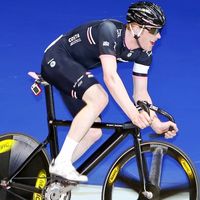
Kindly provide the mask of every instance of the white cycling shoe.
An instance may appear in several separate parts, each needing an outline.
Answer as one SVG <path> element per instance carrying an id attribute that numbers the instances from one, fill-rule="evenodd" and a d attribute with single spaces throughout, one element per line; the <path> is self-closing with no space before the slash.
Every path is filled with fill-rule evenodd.
<path id="1" fill-rule="evenodd" d="M 74 165 L 65 166 L 67 165 L 59 164 L 55 164 L 55 161 L 53 160 L 49 167 L 49 172 L 54 175 L 59 176 L 63 178 L 71 181 L 80 182 L 87 182 L 88 180 L 87 176 L 79 174 L 73 166 Z"/>

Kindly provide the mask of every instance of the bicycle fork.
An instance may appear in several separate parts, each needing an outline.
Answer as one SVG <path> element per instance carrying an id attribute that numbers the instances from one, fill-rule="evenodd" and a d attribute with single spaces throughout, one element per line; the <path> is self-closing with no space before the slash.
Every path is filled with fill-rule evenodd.
<path id="1" fill-rule="evenodd" d="M 142 142 L 141 135 L 139 130 L 138 128 L 137 132 L 138 133 L 134 135 L 134 140 L 136 153 L 136 157 L 139 174 L 139 176 L 141 184 L 141 189 L 140 194 L 138 200 L 145 200 L 147 199 L 158 200 L 160 199 L 159 194 L 159 190 L 161 175 L 163 158 L 164 154 L 168 150 L 161 147 L 158 145 L 152 145 L 151 147 L 151 151 L 153 155 L 151 165 L 150 172 L 148 172 L 148 169 L 146 159 L 144 155 L 143 153 L 142 155 L 141 142 Z"/>
<path id="2" fill-rule="evenodd" d="M 141 134 L 139 129 L 137 129 L 135 134 L 134 135 L 134 140 L 136 153 L 136 157 L 139 175 L 140 180 L 141 184 L 141 191 L 140 191 L 138 200 L 153 199 L 159 199 L 159 189 L 161 173 L 162 162 L 163 158 L 163 154 L 164 152 L 162 148 L 155 146 L 153 146 L 152 151 L 153 155 L 152 160 L 150 172 L 148 171 L 147 162 L 144 154 L 142 154 L 141 143 L 142 143 Z"/>
<path id="3" fill-rule="evenodd" d="M 146 198 L 147 199 L 152 199 L 153 197 L 153 196 L 152 192 L 149 192 L 146 187 L 149 182 L 147 165 L 146 160 L 143 154 L 142 155 L 141 144 L 142 141 L 140 131 L 139 129 L 136 129 L 134 136 L 134 140 L 136 153 L 136 157 L 138 169 L 140 179 L 141 183 L 142 191 L 140 192 L 139 199 L 141 199 L 141 193 L 142 195 L 142 199 Z"/>

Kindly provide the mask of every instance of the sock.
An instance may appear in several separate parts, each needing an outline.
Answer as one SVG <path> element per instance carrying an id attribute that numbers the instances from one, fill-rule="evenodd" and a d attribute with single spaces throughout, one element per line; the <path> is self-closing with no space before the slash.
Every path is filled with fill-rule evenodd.
<path id="1" fill-rule="evenodd" d="M 78 144 L 79 143 L 69 137 L 66 137 L 66 138 L 60 152 L 56 158 L 55 163 L 61 163 L 65 165 L 72 165 L 72 156 L 75 149 Z"/>

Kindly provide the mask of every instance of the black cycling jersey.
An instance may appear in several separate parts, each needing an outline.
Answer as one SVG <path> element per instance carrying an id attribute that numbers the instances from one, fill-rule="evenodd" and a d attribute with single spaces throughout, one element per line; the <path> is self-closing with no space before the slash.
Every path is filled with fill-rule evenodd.
<path id="1" fill-rule="evenodd" d="M 58 88 L 64 96 L 66 95 L 73 99 L 81 99 L 85 91 L 91 86 L 98 83 L 94 76 L 88 70 L 100 65 L 100 55 L 111 55 L 115 56 L 118 62 L 134 62 L 133 74 L 139 76 L 147 76 L 148 70 L 152 60 L 152 56 L 151 52 L 144 51 L 143 49 L 139 48 L 131 50 L 126 47 L 125 40 L 125 36 L 126 26 L 121 22 L 114 20 L 100 20 L 96 21 L 93 21 L 78 27 L 62 35 L 49 45 L 45 51 L 45 54 L 42 63 L 42 77 Z M 75 110 L 74 116 L 77 112 Z"/>
<path id="2" fill-rule="evenodd" d="M 100 65 L 100 61 L 99 56 L 103 54 L 107 54 L 116 56 L 117 60 L 124 62 L 133 61 L 140 64 L 147 66 L 151 64 L 152 57 L 150 52 L 145 51 L 140 48 L 133 50 L 129 50 L 126 46 L 124 41 L 125 35 L 125 26 L 122 22 L 114 20 L 98 20 L 100 21 L 95 21 L 82 25 L 63 35 L 62 34 L 63 40 L 63 47 L 68 51 L 71 56 L 86 68 L 90 69 L 98 65 Z"/>

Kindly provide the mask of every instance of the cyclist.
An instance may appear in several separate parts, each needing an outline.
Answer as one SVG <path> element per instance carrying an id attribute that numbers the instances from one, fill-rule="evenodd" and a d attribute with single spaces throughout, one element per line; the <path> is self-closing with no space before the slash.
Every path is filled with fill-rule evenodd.
<path id="1" fill-rule="evenodd" d="M 44 79 L 53 85 L 60 91 L 65 103 L 73 116 L 72 124 L 59 154 L 56 159 L 52 162 L 49 168 L 50 173 L 57 175 L 69 180 L 84 182 L 88 180 L 87 176 L 79 174 L 73 166 L 72 163 L 80 157 L 94 142 L 100 138 L 102 134 L 101 130 L 90 128 L 94 121 L 100 121 L 100 115 L 108 103 L 108 95 L 89 70 L 101 64 L 103 71 L 103 79 L 109 91 L 119 106 L 134 124 L 143 129 L 149 125 L 159 134 L 165 132 L 165 138 L 173 138 L 178 130 L 176 124 L 169 122 L 161 122 L 157 117 L 153 111 L 150 116 L 144 111 L 139 112 L 129 96 L 117 71 L 117 62 L 134 62 L 133 69 L 134 101 L 143 100 L 153 103 L 147 91 L 148 70 L 152 59 L 152 48 L 157 40 L 161 38 L 160 31 L 165 23 L 165 17 L 161 8 L 155 4 L 150 2 L 138 2 L 130 5 L 127 15 L 127 25 L 117 20 L 103 20 L 93 21 L 78 27 L 67 33 L 62 35 L 46 48 L 42 64 L 42 75 Z M 169 126 L 174 127 L 173 131 L 168 130 Z"/>

